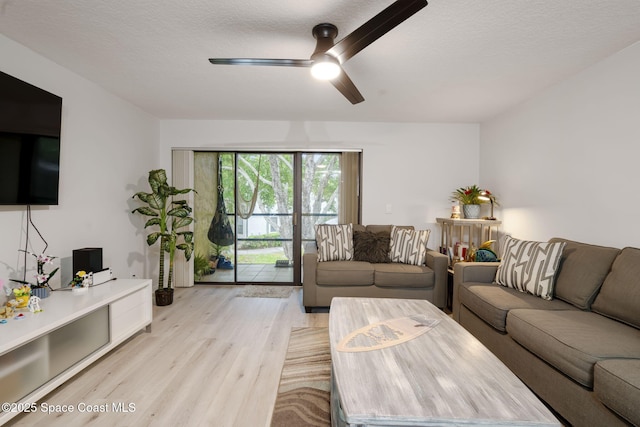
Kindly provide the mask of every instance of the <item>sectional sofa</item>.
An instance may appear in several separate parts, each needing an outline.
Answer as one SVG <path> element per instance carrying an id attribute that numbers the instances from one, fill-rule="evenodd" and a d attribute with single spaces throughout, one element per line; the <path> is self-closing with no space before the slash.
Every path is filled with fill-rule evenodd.
<path id="1" fill-rule="evenodd" d="M 453 318 L 467 329 L 495 354 L 562 418 L 574 426 L 640 425 L 640 249 L 628 247 L 621 250 L 555 238 L 547 243 L 564 243 L 555 275 L 555 281 L 551 300 L 494 283 L 500 263 L 459 263 L 454 266 Z"/>
<path id="2" fill-rule="evenodd" d="M 447 257 L 436 251 L 427 249 L 423 260 L 417 265 L 391 261 L 388 256 L 389 250 L 389 242 L 392 225 L 363 225 L 353 224 L 353 233 L 355 244 L 355 260 L 318 261 L 318 245 L 314 242 L 306 243 L 303 258 L 303 304 L 308 313 L 315 307 L 329 307 L 333 297 L 370 297 L 426 299 L 441 308 L 446 305 L 447 283 Z M 358 242 L 363 242 L 368 238 L 373 244 L 363 245 L 360 252 Z M 403 226 L 398 228 L 413 230 L 413 226 Z"/>

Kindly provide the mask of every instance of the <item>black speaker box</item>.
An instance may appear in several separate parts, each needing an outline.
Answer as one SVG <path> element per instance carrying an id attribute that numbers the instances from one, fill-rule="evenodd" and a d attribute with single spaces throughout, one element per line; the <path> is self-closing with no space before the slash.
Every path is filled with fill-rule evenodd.
<path id="1" fill-rule="evenodd" d="M 102 248 L 83 248 L 79 249 L 73 250 L 73 275 L 82 270 L 86 272 L 98 272 L 103 269 L 102 258 Z"/>

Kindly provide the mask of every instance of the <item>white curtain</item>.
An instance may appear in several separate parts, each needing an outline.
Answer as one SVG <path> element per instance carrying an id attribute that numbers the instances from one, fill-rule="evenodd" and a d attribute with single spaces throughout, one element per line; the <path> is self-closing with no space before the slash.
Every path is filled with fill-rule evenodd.
<path id="1" fill-rule="evenodd" d="M 172 186 L 179 188 L 194 188 L 193 174 L 194 166 L 194 156 L 192 150 L 172 150 Z M 176 287 L 190 287 L 194 286 L 194 268 L 193 257 L 187 262 L 182 251 L 176 251 L 174 262 L 174 276 L 173 281 Z M 176 198 L 187 200 L 189 206 L 194 207 L 194 193 L 191 192 L 187 194 L 176 196 Z M 194 230 L 193 222 L 189 227 L 189 232 Z"/>

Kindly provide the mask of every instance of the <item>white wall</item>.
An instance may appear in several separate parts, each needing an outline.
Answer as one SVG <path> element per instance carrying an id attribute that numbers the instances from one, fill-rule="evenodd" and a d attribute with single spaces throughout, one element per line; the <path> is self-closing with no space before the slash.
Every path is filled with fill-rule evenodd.
<path id="1" fill-rule="evenodd" d="M 235 149 L 337 149 L 356 148 L 363 149 L 363 224 L 409 224 L 421 229 L 432 228 L 429 246 L 435 248 L 440 244 L 440 231 L 435 221 L 435 217 L 450 216 L 450 194 L 455 188 L 477 183 L 479 176 L 479 126 L 475 124 L 409 124 L 387 123 L 242 121 L 208 121 L 164 120 L 161 124 L 161 164 L 169 168 L 171 147 Z M 386 213 L 386 204 L 391 204 L 391 214 Z"/>
<path id="2" fill-rule="evenodd" d="M 62 265 L 62 274 L 52 280 L 54 286 L 68 283 L 73 273 L 71 260 L 72 250 L 85 247 L 103 247 L 103 266 L 112 268 L 117 277 L 129 277 L 132 272 L 139 277 L 150 277 L 157 262 L 154 257 L 151 263 L 147 261 L 147 246 L 140 229 L 143 222 L 128 213 L 132 208 L 131 194 L 146 187 L 146 173 L 157 166 L 159 161 L 158 141 L 159 121 L 86 80 L 5 37 L 0 35 L 0 70 L 63 97 L 61 152 L 60 195 L 58 206 L 32 208 L 32 219 L 49 244 L 47 254 L 60 257 L 55 266 Z M 17 249 L 24 247 L 26 224 L 26 210 L 24 206 L 0 206 L 0 279 L 22 278 L 23 263 Z M 45 246 L 32 228 L 29 237 L 33 252 L 41 252 Z M 35 263 L 28 259 L 27 280 L 31 280 Z"/>
<path id="3" fill-rule="evenodd" d="M 503 207 L 498 216 L 504 220 L 503 230 L 523 239 L 546 240 L 551 237 L 558 236 L 590 243 L 620 247 L 640 245 L 640 194 L 638 182 L 638 170 L 640 153 L 640 42 L 547 90 L 525 104 L 481 126 L 480 180 L 482 185 L 495 190 Z"/>

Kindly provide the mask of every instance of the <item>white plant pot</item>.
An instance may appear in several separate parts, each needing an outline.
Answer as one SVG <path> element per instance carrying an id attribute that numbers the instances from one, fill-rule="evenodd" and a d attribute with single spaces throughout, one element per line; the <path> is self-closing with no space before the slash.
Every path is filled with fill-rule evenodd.
<path id="1" fill-rule="evenodd" d="M 479 219 L 480 217 L 480 205 L 478 204 L 466 204 L 468 205 L 463 205 L 463 210 L 464 218 L 469 219 Z"/>

